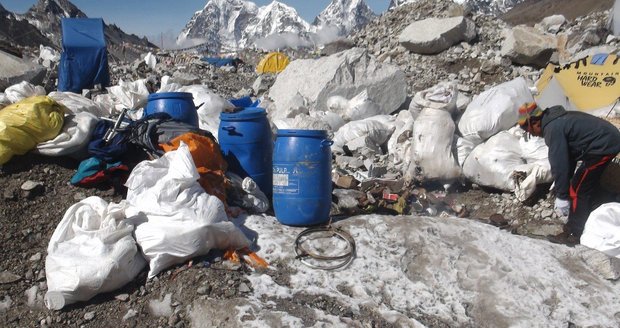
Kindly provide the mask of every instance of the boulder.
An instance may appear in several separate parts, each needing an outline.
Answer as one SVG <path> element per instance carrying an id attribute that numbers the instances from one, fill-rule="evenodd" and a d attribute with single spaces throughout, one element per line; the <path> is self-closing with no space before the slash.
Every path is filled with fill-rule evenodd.
<path id="1" fill-rule="evenodd" d="M 566 23 L 566 18 L 562 15 L 553 15 L 545 18 L 539 23 L 534 27 L 543 32 L 549 32 L 547 33 L 557 34 L 562 26 Z"/>
<path id="2" fill-rule="evenodd" d="M 273 108 L 269 108 L 272 118 L 279 118 L 290 117 L 292 110 L 302 107 L 307 108 L 309 112 L 327 110 L 327 98 L 338 95 L 350 99 L 366 89 L 368 98 L 378 105 L 380 114 L 390 114 L 399 108 L 404 102 L 406 98 L 406 88 L 405 73 L 393 65 L 380 63 L 363 48 L 354 48 L 329 56 L 316 59 L 302 59 L 293 61 L 278 76 L 269 92 L 269 96 L 273 101 Z"/>
<path id="3" fill-rule="evenodd" d="M 502 44 L 501 55 L 510 59 L 513 63 L 541 68 L 545 67 L 553 54 L 557 48 L 557 41 L 555 37 L 551 35 L 543 33 L 535 28 L 522 25 L 520 25 L 506 31 L 505 38 Z"/>
<path id="4" fill-rule="evenodd" d="M 453 45 L 465 41 L 469 42 L 477 36 L 475 25 L 472 21 L 462 16 L 448 18 L 430 18 L 415 22 L 406 27 L 401 33 L 399 37 L 399 41 L 402 46 L 415 53 L 422 54 L 434 54 L 439 53 L 447 49 Z"/>
<path id="5" fill-rule="evenodd" d="M 0 51 L 0 91 L 4 91 L 8 87 L 23 81 L 29 82 L 35 85 L 41 85 L 46 74 L 46 70 L 43 66 L 39 65 L 34 62 L 20 58 L 2 51 Z"/>

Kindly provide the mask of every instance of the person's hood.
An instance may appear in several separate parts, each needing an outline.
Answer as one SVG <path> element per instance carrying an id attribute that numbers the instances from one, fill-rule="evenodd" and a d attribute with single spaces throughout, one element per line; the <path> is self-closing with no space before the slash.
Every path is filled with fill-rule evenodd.
<path id="1" fill-rule="evenodd" d="M 555 119 L 564 115 L 567 113 L 563 106 L 559 105 L 555 106 L 553 106 L 546 109 L 545 109 L 541 122 L 541 126 L 543 130 L 547 124 Z"/>

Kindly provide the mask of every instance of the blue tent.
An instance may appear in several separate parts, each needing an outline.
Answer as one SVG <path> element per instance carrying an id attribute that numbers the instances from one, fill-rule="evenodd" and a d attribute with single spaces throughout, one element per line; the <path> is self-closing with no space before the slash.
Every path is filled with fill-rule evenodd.
<path id="1" fill-rule="evenodd" d="M 97 84 L 101 84 L 102 88 L 109 86 L 110 80 L 106 44 L 104 34 L 104 21 L 100 18 L 63 18 L 61 22 L 62 28 L 62 50 L 58 74 L 58 91 L 69 91 L 77 93 L 81 93 L 83 89 L 91 89 Z"/>
<path id="2" fill-rule="evenodd" d="M 216 67 L 229 66 L 235 66 L 235 67 L 242 61 L 238 58 L 230 58 L 210 57 L 202 57 L 201 60 L 206 62 Z"/>

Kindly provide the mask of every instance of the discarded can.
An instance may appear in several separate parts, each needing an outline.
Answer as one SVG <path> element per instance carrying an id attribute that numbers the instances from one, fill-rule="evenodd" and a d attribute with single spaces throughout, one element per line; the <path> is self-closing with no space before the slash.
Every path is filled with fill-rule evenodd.
<path id="1" fill-rule="evenodd" d="M 383 193 L 383 199 L 386 200 L 393 201 L 397 201 L 399 197 L 399 195 L 397 194 L 389 193 L 388 191 L 384 190 Z"/>

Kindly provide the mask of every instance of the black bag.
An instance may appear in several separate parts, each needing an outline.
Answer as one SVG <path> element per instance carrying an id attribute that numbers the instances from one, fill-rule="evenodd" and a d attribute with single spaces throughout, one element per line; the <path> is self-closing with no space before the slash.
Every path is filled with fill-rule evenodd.
<path id="1" fill-rule="evenodd" d="M 216 140 L 210 132 L 180 121 L 174 120 L 168 113 L 162 112 L 158 112 L 134 122 L 127 127 L 127 140 L 132 144 L 142 149 L 150 155 L 155 158 L 161 157 L 165 152 L 158 145 L 167 143 L 180 135 L 190 132 L 209 137 L 213 140 Z"/>

